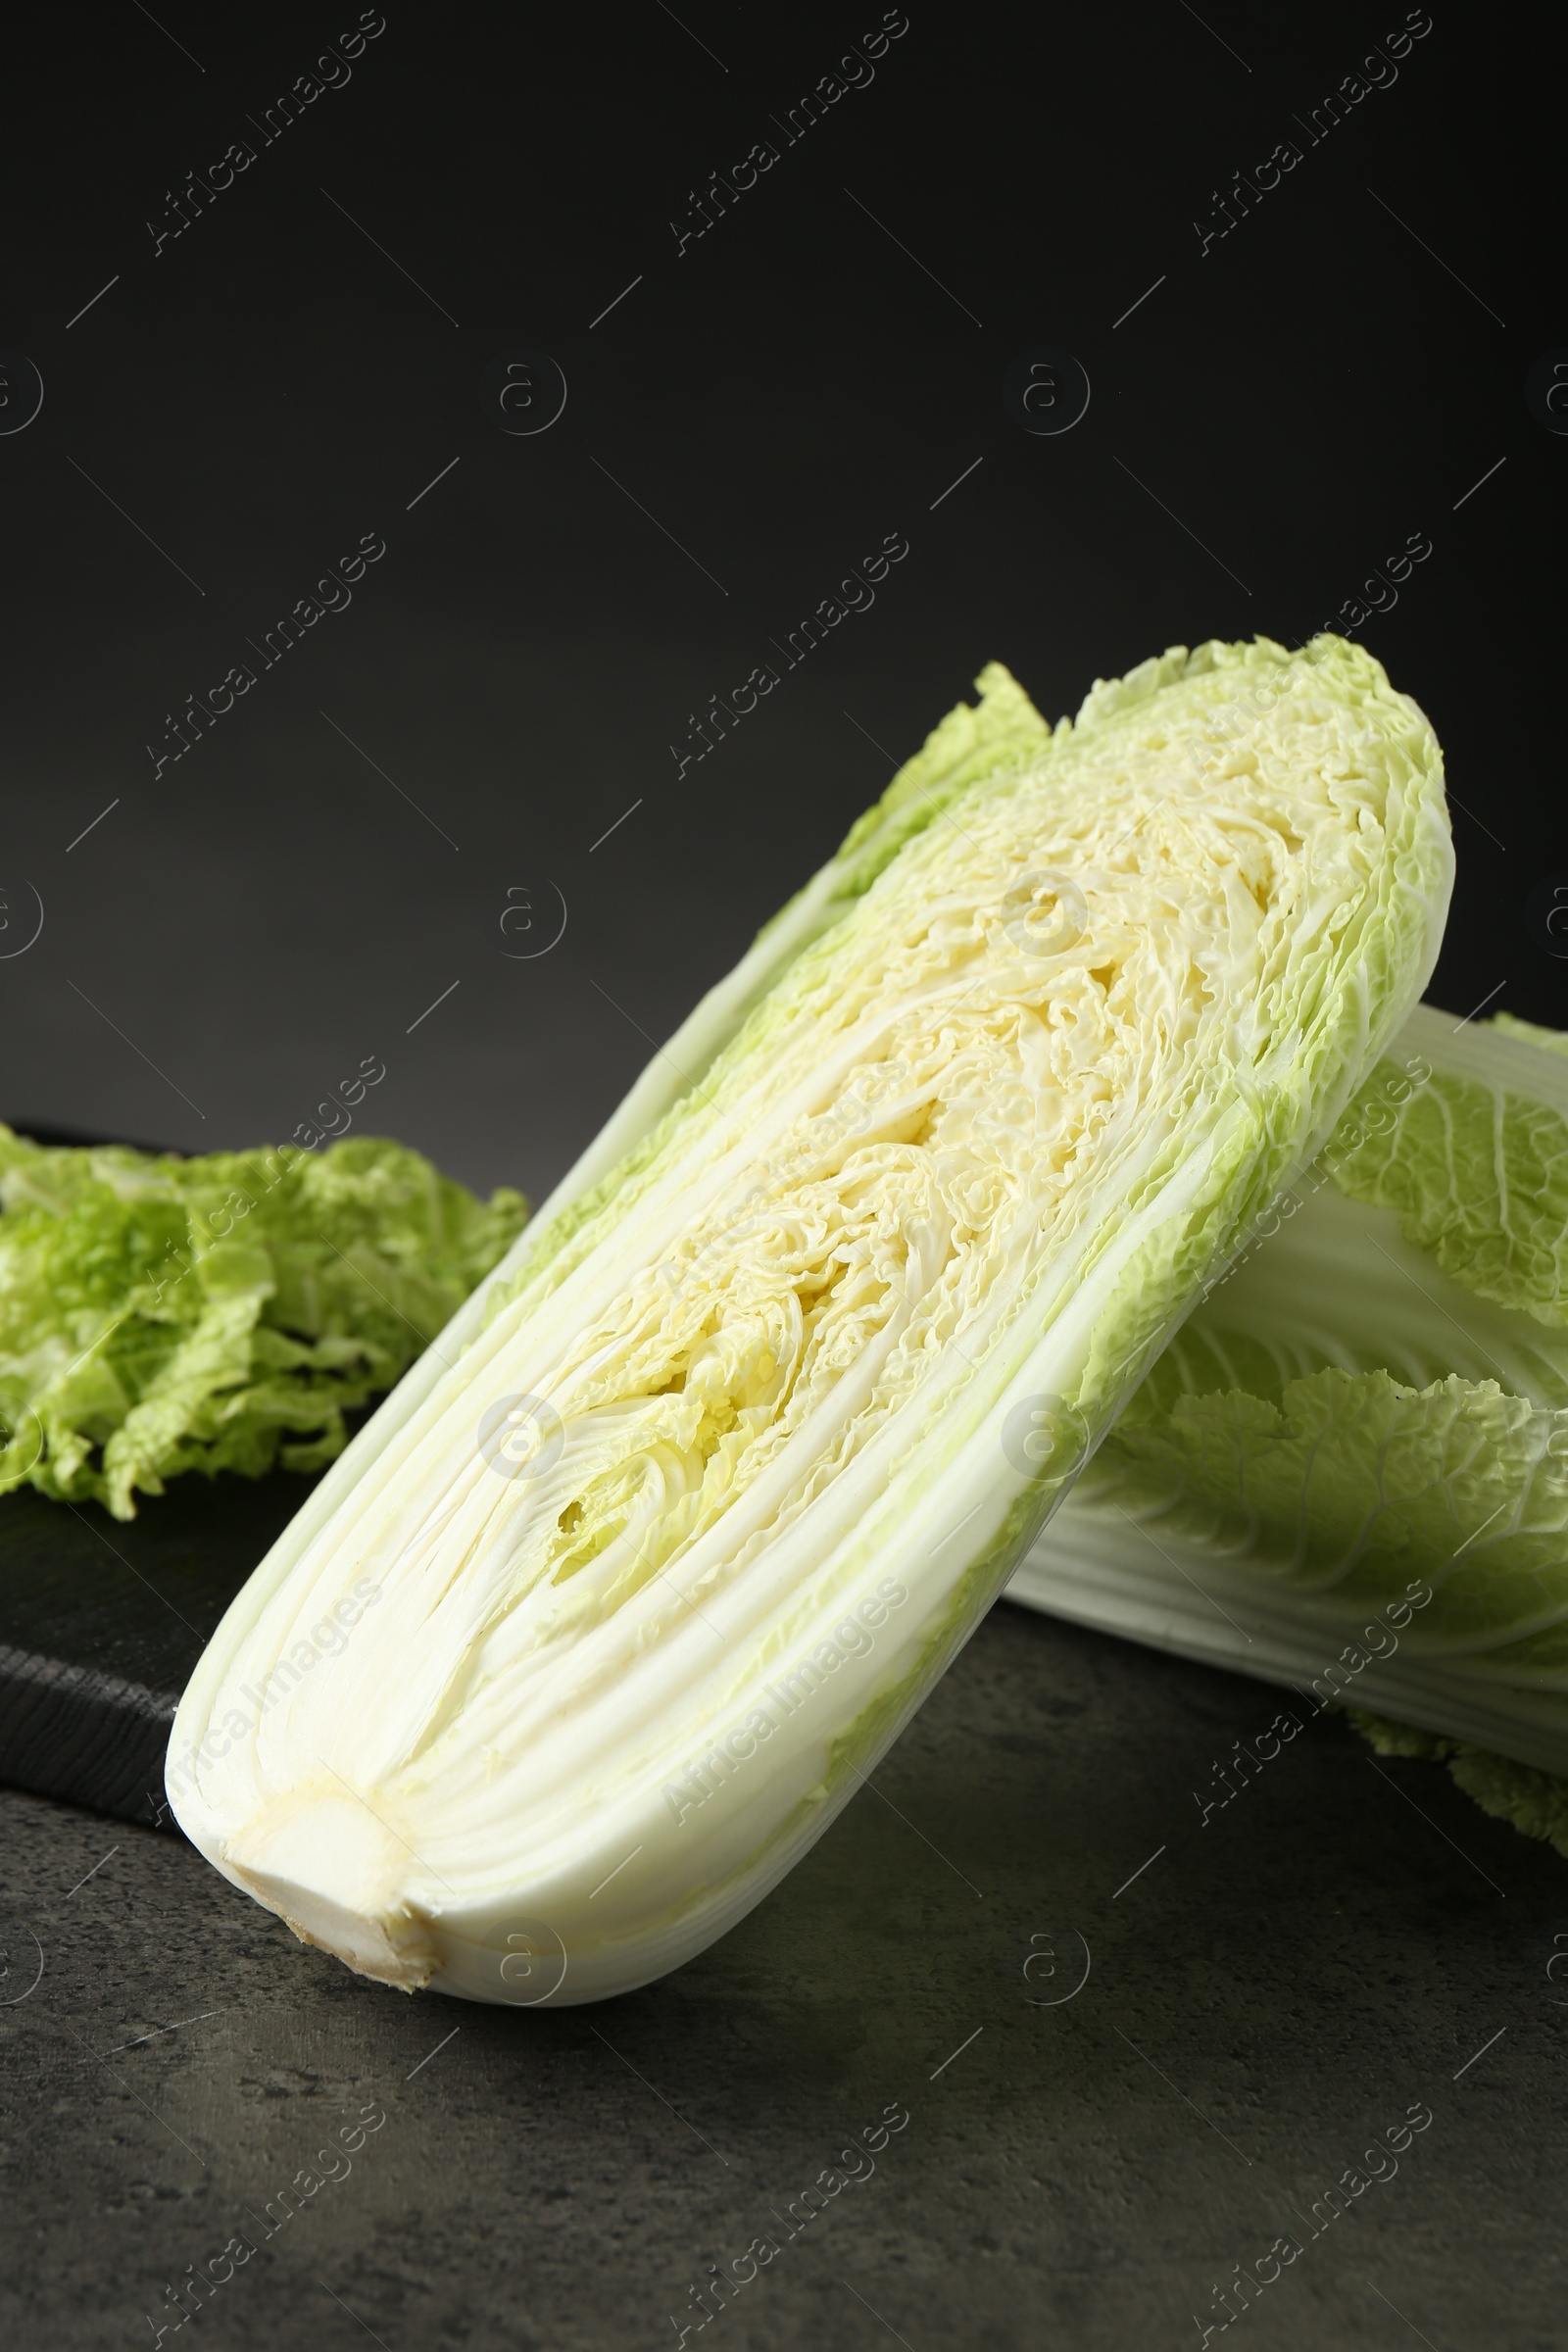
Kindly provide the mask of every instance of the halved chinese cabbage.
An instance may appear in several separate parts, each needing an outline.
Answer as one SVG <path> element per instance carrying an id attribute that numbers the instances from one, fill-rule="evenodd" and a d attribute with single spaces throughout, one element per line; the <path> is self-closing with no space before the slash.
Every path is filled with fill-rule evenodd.
<path id="1" fill-rule="evenodd" d="M 1567 1040 L 1506 1017 L 1475 1025 L 1421 1006 L 1349 1106 L 1321 1160 L 1275 1204 L 1263 1239 L 1197 1309 L 1134 1396 L 1084 1479 L 1020 1568 L 1009 1591 L 1024 1602 L 1315 1693 L 1315 1700 L 1380 1712 L 1535 1769 L 1568 1777 L 1568 1080 Z"/>
<path id="2" fill-rule="evenodd" d="M 831 861 L 686 1023 L 506 1260 L 335 1466 L 225 1616 L 184 1696 L 172 1740 L 168 1787 L 180 1824 L 220 1871 L 353 1967 L 392 1984 L 520 2003 L 589 2000 L 634 1986 L 696 1952 L 756 1903 L 823 1830 L 965 1640 L 1155 1351 L 1283 1181 L 1315 1152 L 1427 980 L 1452 879 L 1439 750 L 1426 719 L 1363 651 L 1325 637 L 1297 657 L 1268 642 L 1173 650 L 1091 693 L 1076 722 L 1048 731 L 1004 670 L 985 673 L 979 709 L 952 713 Z"/>

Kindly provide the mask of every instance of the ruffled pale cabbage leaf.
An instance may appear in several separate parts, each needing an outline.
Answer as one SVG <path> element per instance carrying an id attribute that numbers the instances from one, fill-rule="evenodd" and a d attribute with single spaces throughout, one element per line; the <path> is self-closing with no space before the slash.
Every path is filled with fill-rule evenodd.
<path id="1" fill-rule="evenodd" d="M 346 1413 L 391 1387 L 514 1240 L 528 1212 L 521 1195 L 504 1188 L 485 1204 L 413 1150 L 376 1138 L 344 1140 L 316 1154 L 298 1150 L 154 1155 L 125 1147 L 46 1148 L 0 1125 L 0 1494 L 24 1483 L 67 1502 L 96 1499 L 122 1520 L 135 1515 L 135 1494 L 160 1494 L 167 1479 L 193 1470 L 259 1475 L 275 1464 L 315 1470 L 343 1450 Z"/>

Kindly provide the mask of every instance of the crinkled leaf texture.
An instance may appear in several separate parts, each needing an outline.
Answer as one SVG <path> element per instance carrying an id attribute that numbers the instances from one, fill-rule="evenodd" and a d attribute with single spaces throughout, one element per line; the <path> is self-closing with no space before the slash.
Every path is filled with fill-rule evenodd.
<path id="1" fill-rule="evenodd" d="M 1557 1039 L 1515 1022 L 1467 1027 L 1423 1006 L 1351 1105 L 1319 1164 L 1267 1221 L 1271 1232 L 1200 1305 L 1134 1396 L 1086 1476 L 1013 1580 L 1013 1596 L 1106 1628 L 1373 1709 L 1550 1774 L 1568 1775 L 1568 1070 Z"/>
<path id="2" fill-rule="evenodd" d="M 169 1478 L 193 1469 L 260 1475 L 275 1463 L 313 1470 L 342 1452 L 345 1413 L 390 1387 L 516 1238 L 528 1211 L 520 1194 L 502 1189 L 485 1204 L 413 1150 L 376 1138 L 339 1141 L 318 1154 L 286 1151 L 153 1156 L 125 1147 L 45 1148 L 0 1128 L 0 1493 L 26 1482 L 64 1501 L 99 1500 L 122 1520 L 135 1515 L 135 1493 L 158 1495 Z"/>
<path id="3" fill-rule="evenodd" d="M 972 1629 L 1144 1368 L 1283 1180 L 1315 1153 L 1432 969 L 1452 874 L 1438 750 L 1427 722 L 1365 653 L 1327 637 L 1296 657 L 1271 644 L 1176 649 L 1090 694 L 1076 722 L 1050 731 L 998 665 L 670 1042 L 487 1286 L 354 1442 L 228 1612 L 180 1706 L 167 1775 L 177 1818 L 219 1869 L 354 1967 L 388 1984 L 528 2005 L 604 1997 L 674 1967 L 744 1914 L 822 1831 Z"/>
<path id="4" fill-rule="evenodd" d="M 1487 1812 L 1509 1823 L 1523 1835 L 1547 1842 L 1568 1859 L 1568 1780 L 1463 1741 L 1442 1737 L 1352 1707 L 1347 1710 L 1354 1727 L 1380 1754 L 1446 1763 L 1454 1782 Z"/>

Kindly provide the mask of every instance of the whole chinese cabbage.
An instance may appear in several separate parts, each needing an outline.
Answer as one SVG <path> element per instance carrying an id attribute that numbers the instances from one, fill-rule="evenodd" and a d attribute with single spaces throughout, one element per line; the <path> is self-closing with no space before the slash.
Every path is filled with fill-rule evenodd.
<path id="1" fill-rule="evenodd" d="M 966 1638 L 1155 1352 L 1283 1182 L 1316 1152 L 1431 972 L 1452 875 L 1438 747 L 1426 720 L 1360 650 L 1325 637 L 1297 657 L 1268 642 L 1176 649 L 1091 692 L 1076 722 L 1048 731 L 1004 670 L 985 672 L 978 708 L 952 713 L 845 845 L 688 1021 L 491 1280 L 337 1463 L 224 1618 L 180 1706 L 167 1778 L 177 1818 L 220 1871 L 355 1968 L 391 1984 L 526 2004 L 592 1999 L 636 1985 L 697 1951 L 757 1902 L 828 1824 Z"/>

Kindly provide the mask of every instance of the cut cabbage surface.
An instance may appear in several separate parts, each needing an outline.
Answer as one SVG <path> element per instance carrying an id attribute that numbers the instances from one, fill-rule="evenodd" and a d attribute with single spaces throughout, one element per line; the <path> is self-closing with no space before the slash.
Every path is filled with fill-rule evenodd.
<path id="1" fill-rule="evenodd" d="M 1271 1230 L 1196 1310 L 1132 1400 L 1087 1474 L 1012 1580 L 1014 1599 L 1314 1693 L 1316 1703 L 1371 1709 L 1538 1769 L 1568 1777 L 1568 1038 L 1505 1017 L 1480 1025 L 1421 1006 L 1349 1107 L 1322 1158 L 1265 1220 Z"/>
<path id="2" fill-rule="evenodd" d="M 180 1825 L 223 1874 L 357 1970 L 389 1984 L 522 2005 L 588 2000 L 631 1988 L 698 1951 L 766 1893 L 857 1788 L 980 1618 L 1162 1344 L 1281 1185 L 1316 1153 L 1430 975 L 1452 878 L 1439 750 L 1427 720 L 1362 650 L 1325 637 L 1294 657 L 1272 643 L 1177 648 L 1092 691 L 1076 720 L 1050 731 L 995 664 L 733 973 L 699 1006 L 507 1258 L 336 1464 L 226 1614 L 182 1700 L 167 1779 Z"/>

